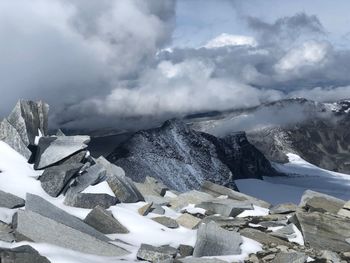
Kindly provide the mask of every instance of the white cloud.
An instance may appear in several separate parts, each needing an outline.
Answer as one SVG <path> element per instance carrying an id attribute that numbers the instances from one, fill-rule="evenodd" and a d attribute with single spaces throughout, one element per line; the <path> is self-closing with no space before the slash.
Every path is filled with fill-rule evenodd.
<path id="1" fill-rule="evenodd" d="M 218 48 L 228 46 L 250 46 L 254 47 L 258 44 L 254 38 L 249 36 L 238 35 L 234 35 L 224 33 L 212 39 L 205 44 L 204 47 L 209 49 L 214 48 Z"/>

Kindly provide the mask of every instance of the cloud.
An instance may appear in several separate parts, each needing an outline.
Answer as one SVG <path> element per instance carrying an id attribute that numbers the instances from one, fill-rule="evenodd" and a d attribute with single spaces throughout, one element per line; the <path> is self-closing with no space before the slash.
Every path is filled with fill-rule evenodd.
<path id="1" fill-rule="evenodd" d="M 249 36 L 235 35 L 223 33 L 224 34 L 222 34 L 207 42 L 204 46 L 204 48 L 209 48 L 207 49 L 214 48 L 218 48 L 228 46 L 239 46 L 246 45 L 254 47 L 257 46 L 257 42 L 254 38 Z"/>

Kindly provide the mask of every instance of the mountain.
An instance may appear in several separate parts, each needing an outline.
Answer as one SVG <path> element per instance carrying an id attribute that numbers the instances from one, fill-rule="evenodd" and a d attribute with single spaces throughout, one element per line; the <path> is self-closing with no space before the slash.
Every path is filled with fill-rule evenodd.
<path id="1" fill-rule="evenodd" d="M 283 100 L 261 105 L 253 108 L 222 113 L 213 117 L 190 118 L 187 119 L 194 129 L 222 136 L 228 133 L 243 129 L 246 130 L 248 140 L 266 156 L 271 161 L 282 163 L 288 162 L 287 153 L 293 153 L 298 155 L 305 160 L 324 169 L 350 174 L 350 148 L 349 144 L 350 138 L 350 100 L 346 100 L 330 103 L 322 103 L 300 98 Z"/>
<path id="2" fill-rule="evenodd" d="M 263 154 L 250 144 L 243 132 L 235 133 L 230 134 L 224 138 L 218 138 L 212 135 L 205 133 L 196 131 L 190 128 L 184 123 L 178 120 L 168 120 L 161 127 L 137 132 L 131 137 L 117 147 L 107 158 L 111 162 L 123 168 L 128 176 L 135 181 L 142 182 L 148 176 L 154 177 L 173 189 L 180 191 L 199 188 L 204 180 L 206 180 L 235 189 L 236 188 L 234 180 L 242 178 L 255 178 L 262 179 L 262 176 L 271 176 L 277 174 Z"/>

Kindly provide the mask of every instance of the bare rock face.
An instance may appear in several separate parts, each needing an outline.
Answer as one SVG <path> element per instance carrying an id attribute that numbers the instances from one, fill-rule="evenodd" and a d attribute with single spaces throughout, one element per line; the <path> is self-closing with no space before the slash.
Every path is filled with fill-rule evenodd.
<path id="1" fill-rule="evenodd" d="M 47 258 L 40 255 L 35 249 L 30 246 L 26 245 L 22 246 L 21 246 L 11 249 L 4 248 L 0 248 L 0 262 L 9 263 L 16 263 L 14 262 L 23 263 L 50 263 L 50 262 Z"/>

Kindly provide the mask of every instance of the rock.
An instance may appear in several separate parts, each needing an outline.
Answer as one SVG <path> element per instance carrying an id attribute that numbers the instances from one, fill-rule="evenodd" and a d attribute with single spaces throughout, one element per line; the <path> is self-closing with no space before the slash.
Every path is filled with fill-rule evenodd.
<path id="1" fill-rule="evenodd" d="M 59 136 L 66 136 L 64 132 L 60 129 L 58 129 L 56 133 L 57 138 Z"/>
<path id="2" fill-rule="evenodd" d="M 119 203 L 119 201 L 116 197 L 106 194 L 83 193 L 82 193 L 79 193 L 75 194 L 67 194 L 64 201 L 64 204 L 69 206 L 82 208 L 91 209 L 95 208 L 96 206 L 100 206 L 106 209 Z"/>
<path id="3" fill-rule="evenodd" d="M 241 253 L 240 245 L 243 243 L 242 239 L 239 233 L 225 230 L 220 227 L 214 222 L 210 222 L 207 224 L 201 224 L 197 233 L 197 240 L 194 249 L 193 256 L 195 257 L 227 255 L 236 255 Z"/>
<path id="4" fill-rule="evenodd" d="M 297 206 L 295 204 L 291 203 L 284 203 L 286 204 L 281 204 L 274 206 L 271 208 L 270 209 L 270 213 L 273 214 L 287 214 L 295 212 L 297 210 Z"/>
<path id="5" fill-rule="evenodd" d="M 327 212 L 337 214 L 338 211 L 342 208 L 345 203 L 345 201 L 328 195 L 309 190 L 308 190 L 306 191 L 305 191 L 301 199 L 299 206 L 307 209 L 311 212 L 315 211 L 325 213 L 323 212 Z"/>
<path id="6" fill-rule="evenodd" d="M 71 195 L 72 194 L 74 195 L 79 193 L 83 191 L 88 187 L 91 185 L 95 185 L 101 182 L 106 179 L 106 171 L 105 169 L 102 165 L 96 164 L 89 167 L 82 173 L 74 179 L 74 180 L 67 191 L 67 195 Z"/>
<path id="7" fill-rule="evenodd" d="M 149 215 L 147 214 L 151 211 L 153 203 L 147 203 L 147 204 L 143 206 L 138 209 L 138 213 L 143 216 Z"/>
<path id="8" fill-rule="evenodd" d="M 55 220 L 43 216 L 28 210 L 23 211 L 19 210 L 17 213 L 15 224 L 17 233 L 35 242 L 42 243 L 47 243 L 88 254 L 93 254 L 103 256 L 123 256 L 129 253 L 128 251 L 104 241 L 102 241 L 91 235 L 79 231 L 64 224 L 62 224 Z"/>
<path id="9" fill-rule="evenodd" d="M 0 221 L 0 241 L 11 242 L 15 241 L 15 238 L 12 232 L 13 232 L 12 228 L 8 225 Z"/>
<path id="10" fill-rule="evenodd" d="M 169 228 L 173 228 L 172 229 L 180 227 L 179 226 L 179 225 L 176 220 L 173 219 L 168 217 L 162 216 L 160 217 L 158 217 L 152 218 L 152 220 Z"/>
<path id="11" fill-rule="evenodd" d="M 163 206 L 168 206 L 170 201 L 171 200 L 165 197 L 150 195 L 145 195 L 144 197 L 145 201 L 149 203 L 153 203 L 154 205 Z"/>
<path id="12" fill-rule="evenodd" d="M 35 137 L 40 135 L 39 130 L 42 135 L 47 135 L 48 131 L 48 116 L 49 106 L 41 101 L 37 102 L 31 101 L 19 100 L 13 110 L 7 118 L 8 122 L 16 129 L 25 145 L 34 144 L 35 140 Z"/>
<path id="13" fill-rule="evenodd" d="M 340 263 L 341 261 L 341 260 L 337 253 L 333 252 L 334 251 L 325 250 L 321 252 L 323 253 L 322 254 L 320 258 L 323 259 L 327 260 L 333 263 Z"/>
<path id="14" fill-rule="evenodd" d="M 189 214 L 185 213 L 176 219 L 177 223 L 182 226 L 189 229 L 193 229 L 197 228 L 197 227 L 201 221 L 202 220 Z"/>
<path id="15" fill-rule="evenodd" d="M 200 203 L 195 206 L 199 207 L 204 209 L 207 210 L 207 214 L 219 214 L 223 216 L 230 217 L 234 217 L 246 210 L 253 210 L 253 208 L 252 204 L 248 201 L 239 201 L 227 199 L 213 199 L 213 200 Z"/>
<path id="16" fill-rule="evenodd" d="M 99 206 L 96 206 L 86 217 L 84 220 L 85 223 L 93 227 L 97 230 L 104 234 L 112 234 L 116 233 L 121 234 L 129 233 L 128 229 L 121 224 L 117 219 L 113 217 L 112 213 Z"/>
<path id="17" fill-rule="evenodd" d="M 191 258 L 177 259 L 181 262 L 186 263 L 227 263 L 229 262 L 218 259 L 214 258 L 199 258 L 189 257 Z"/>
<path id="18" fill-rule="evenodd" d="M 11 209 L 16 208 L 23 207 L 25 204 L 25 200 L 10 193 L 6 193 L 6 192 L 0 190 L 0 207 L 3 207 Z"/>
<path id="19" fill-rule="evenodd" d="M 177 251 L 175 248 L 168 246 L 155 247 L 150 245 L 144 244 L 143 243 L 137 253 L 137 257 L 138 259 L 147 261 L 152 262 L 159 262 L 163 260 L 167 260 L 175 258 Z"/>
<path id="20" fill-rule="evenodd" d="M 272 262 L 275 263 L 305 263 L 308 257 L 305 253 L 293 252 L 281 252 L 276 255 Z"/>
<path id="21" fill-rule="evenodd" d="M 290 224 L 288 225 L 283 227 L 275 231 L 270 233 L 270 235 L 280 238 L 284 240 L 289 241 L 289 238 L 295 238 L 297 236 L 294 230 L 294 224 Z"/>
<path id="22" fill-rule="evenodd" d="M 57 207 L 40 197 L 32 194 L 27 193 L 26 198 L 26 211 L 31 211 L 40 215 L 46 217 L 66 226 L 77 230 L 102 241 L 108 242 L 110 239 L 92 227 L 88 225 L 78 218 L 73 216 L 72 215 Z"/>
<path id="23" fill-rule="evenodd" d="M 241 201 L 248 201 L 255 205 L 265 208 L 270 208 L 271 204 L 267 202 L 245 194 L 238 192 L 234 190 L 221 185 L 216 184 L 208 181 L 204 181 L 201 186 L 201 190 L 215 197 L 221 196 L 222 195 L 226 195 L 230 199 Z"/>
<path id="24" fill-rule="evenodd" d="M 180 210 L 190 204 L 196 204 L 194 205 L 201 203 L 205 201 L 212 200 L 213 198 L 214 197 L 209 194 L 205 193 L 195 190 L 191 190 L 193 191 L 186 192 L 181 194 L 174 198 L 170 200 L 170 204 L 172 208 L 176 210 Z"/>
<path id="25" fill-rule="evenodd" d="M 0 262 L 7 263 L 50 263 L 50 262 L 46 257 L 42 256 L 34 249 L 31 246 L 25 245 L 23 246 L 16 247 L 12 249 L 4 248 L 0 248 Z"/>
<path id="26" fill-rule="evenodd" d="M 39 169 L 43 169 L 49 166 L 54 165 L 63 160 L 73 155 L 78 152 L 83 150 L 87 148 L 87 144 L 90 140 L 90 136 L 61 136 L 57 137 L 51 136 L 53 137 L 42 137 L 39 139 L 38 148 L 35 160 L 34 168 L 38 170 Z"/>
<path id="27" fill-rule="evenodd" d="M 17 130 L 9 123 L 7 119 L 5 119 L 0 122 L 0 140 L 5 142 L 6 143 L 15 150 L 22 155 L 27 159 L 29 159 L 31 155 L 31 151 L 27 148 L 27 144 L 23 142 L 21 137 Z"/>
<path id="28" fill-rule="evenodd" d="M 213 216 L 208 216 L 203 219 L 202 219 L 201 223 L 205 223 L 206 224 L 210 222 L 210 221 L 214 221 L 216 224 L 225 229 L 230 230 L 236 230 L 239 228 L 240 228 L 244 227 L 248 225 L 248 219 L 246 218 L 240 218 L 236 217 L 236 218 L 231 217 L 227 217 L 215 215 L 211 215 Z"/>
<path id="29" fill-rule="evenodd" d="M 252 239 L 260 243 L 265 245 L 269 245 L 272 243 L 274 243 L 278 245 L 283 245 L 287 247 L 291 247 L 294 245 L 293 244 L 276 237 L 275 237 L 263 232 L 256 229 L 250 228 L 244 228 L 239 231 L 242 236 Z"/>
<path id="30" fill-rule="evenodd" d="M 194 248 L 192 246 L 180 244 L 180 246 L 178 248 L 179 257 L 187 257 L 192 255 L 194 250 Z"/>
<path id="31" fill-rule="evenodd" d="M 280 220 L 278 221 L 264 221 L 258 222 L 258 224 L 266 228 L 273 227 L 278 227 L 282 226 L 282 227 L 287 225 L 288 220 Z"/>
<path id="32" fill-rule="evenodd" d="M 77 175 L 80 169 L 82 168 L 83 164 L 79 163 L 71 164 L 63 164 L 46 168 L 43 173 L 40 177 L 41 186 L 50 196 L 55 197 L 59 196 L 62 192 L 62 191 L 72 178 Z"/>
<path id="33" fill-rule="evenodd" d="M 155 214 L 163 215 L 165 214 L 165 210 L 162 206 L 155 204 L 157 205 L 153 205 L 152 208 L 151 212 Z"/>
<path id="34" fill-rule="evenodd" d="M 145 184 L 146 183 L 152 187 L 153 191 L 154 191 L 161 196 L 163 196 L 165 195 L 167 190 L 169 190 L 170 189 L 161 182 L 152 177 L 148 176 L 147 176 L 145 180 Z"/>
<path id="35" fill-rule="evenodd" d="M 343 208 L 340 209 L 337 214 L 342 216 L 350 218 L 350 201 L 349 201 L 345 203 L 343 207 Z"/>
<path id="36" fill-rule="evenodd" d="M 350 236 L 350 222 L 347 218 L 339 217 L 335 215 L 316 212 L 309 213 L 301 212 L 296 212 L 296 218 L 304 237 L 305 243 L 309 244 L 312 247 L 318 249 L 326 249 L 331 250 L 337 252 L 341 252 L 350 251 L 350 244 L 349 240 Z"/>
<path id="37" fill-rule="evenodd" d="M 110 187 L 118 199 L 123 203 L 134 203 L 140 201 L 144 201 L 144 197 L 142 195 L 138 190 L 130 178 L 126 177 L 123 169 L 109 162 L 102 156 L 96 160 L 96 163 L 101 165 L 105 168 L 107 172 L 106 177 L 107 175 L 107 181 Z"/>

